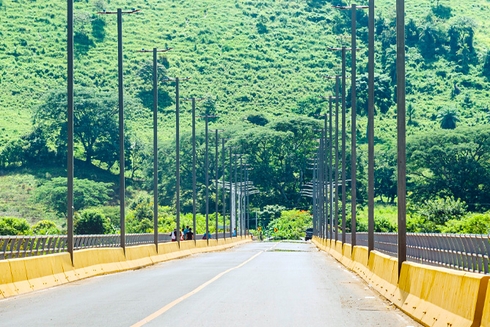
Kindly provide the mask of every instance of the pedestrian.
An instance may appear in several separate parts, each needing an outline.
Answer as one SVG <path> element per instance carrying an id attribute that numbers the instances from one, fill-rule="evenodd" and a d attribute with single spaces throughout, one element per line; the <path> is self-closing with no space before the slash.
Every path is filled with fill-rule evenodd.
<path id="1" fill-rule="evenodd" d="M 202 239 L 204 240 L 213 238 L 212 237 L 211 234 L 210 235 L 209 230 L 206 234 L 205 232 Z"/>
<path id="2" fill-rule="evenodd" d="M 236 228 L 234 228 L 232 236 L 235 237 L 237 236 L 237 233 Z"/>
<path id="3" fill-rule="evenodd" d="M 185 237 L 186 236 L 188 231 L 189 231 L 189 226 L 186 226 L 183 231 L 184 239 Z"/>
<path id="4" fill-rule="evenodd" d="M 192 228 L 189 228 L 186 234 L 186 240 L 193 240 L 193 237 L 194 233 L 192 232 Z"/>
<path id="5" fill-rule="evenodd" d="M 168 235 L 171 237 L 171 241 L 174 242 L 177 240 L 177 230 L 175 227 L 174 231 L 173 231 Z"/>

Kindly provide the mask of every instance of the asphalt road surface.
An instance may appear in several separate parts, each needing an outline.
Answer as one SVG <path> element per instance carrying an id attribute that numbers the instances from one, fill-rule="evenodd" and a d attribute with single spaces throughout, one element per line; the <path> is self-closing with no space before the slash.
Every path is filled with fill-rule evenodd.
<path id="1" fill-rule="evenodd" d="M 288 243 L 255 242 L 220 252 L 195 255 L 137 270 L 88 279 L 41 291 L 14 297 L 0 301 L 0 326 L 122 326 L 126 327 L 207 326 L 264 326 L 374 326 L 393 327 L 420 326 L 380 297 L 365 283 L 353 273 L 348 271 L 326 253 L 318 251 L 311 243 L 302 242 Z"/>

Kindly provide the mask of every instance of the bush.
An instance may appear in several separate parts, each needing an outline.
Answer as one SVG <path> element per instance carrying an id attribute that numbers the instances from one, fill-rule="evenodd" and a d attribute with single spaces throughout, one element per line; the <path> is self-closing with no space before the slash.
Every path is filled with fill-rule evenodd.
<path id="1" fill-rule="evenodd" d="M 434 200 L 426 200 L 419 210 L 419 214 L 429 222 L 432 222 L 437 225 L 444 225 L 448 221 L 454 219 L 458 220 L 465 216 L 467 208 L 466 204 L 460 200 L 461 199 L 456 200 L 452 197 L 448 197 L 444 198 L 438 198 Z"/>
<path id="2" fill-rule="evenodd" d="M 479 213 L 471 214 L 467 216 L 460 220 L 455 219 L 447 221 L 445 225 L 442 229 L 442 232 L 449 233 L 475 234 L 490 234 L 490 211 L 485 213 Z"/>
<path id="3" fill-rule="evenodd" d="M 310 213 L 306 211 L 294 210 L 287 211 L 283 211 L 280 217 L 275 219 L 271 221 L 267 227 L 267 234 L 278 240 L 283 239 L 299 239 L 304 238 L 305 234 L 305 230 L 312 225 L 312 217 Z M 273 232 L 276 227 L 277 232 Z"/>
<path id="4" fill-rule="evenodd" d="M 32 233 L 35 235 L 57 235 L 61 234 L 61 232 L 53 221 L 47 220 L 41 220 L 32 226 Z"/>
<path id="5" fill-rule="evenodd" d="M 74 206 L 75 210 L 80 210 L 89 207 L 99 206 L 110 200 L 110 196 L 112 184 L 92 181 L 87 179 L 78 179 L 74 178 Z M 35 193 L 35 199 L 47 205 L 59 214 L 66 214 L 67 210 L 66 202 L 67 204 L 67 179 L 64 177 L 57 177 L 48 181 L 38 188 Z"/>
<path id="6" fill-rule="evenodd" d="M 75 234 L 79 235 L 96 234 L 105 234 L 114 232 L 109 219 L 104 216 L 99 210 L 89 209 L 75 215 L 75 219 L 74 230 Z"/>
<path id="7" fill-rule="evenodd" d="M 0 220 L 0 235 L 9 235 L 13 236 L 18 235 L 27 235 L 31 234 L 31 230 L 30 226 L 25 219 L 16 218 L 12 217 L 2 217 Z"/>

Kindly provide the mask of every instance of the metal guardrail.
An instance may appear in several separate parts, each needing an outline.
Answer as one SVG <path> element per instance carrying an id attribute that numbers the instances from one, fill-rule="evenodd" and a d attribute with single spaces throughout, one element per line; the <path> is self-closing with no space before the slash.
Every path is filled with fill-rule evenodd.
<path id="1" fill-rule="evenodd" d="M 42 236 L 0 236 L 0 260 L 5 259 L 18 258 L 65 252 L 67 251 L 67 235 L 44 235 Z M 120 235 L 74 235 L 74 250 L 101 247 L 120 247 Z M 154 241 L 152 232 L 147 234 L 126 234 L 126 245 L 152 244 Z M 172 238 L 167 234 L 159 234 L 159 243 L 170 242 Z M 203 235 L 196 235 L 197 240 Z"/>
<path id="2" fill-rule="evenodd" d="M 465 271 L 488 274 L 490 273 L 490 235 L 440 234 L 429 234 L 407 233 L 407 260 L 414 262 L 456 269 Z M 374 233 L 375 242 L 374 249 L 378 251 L 392 256 L 397 257 L 397 247 L 398 241 L 396 233 Z M 357 233 L 356 241 L 357 245 L 368 246 L 368 233 Z M 346 242 L 351 244 L 351 234 L 346 234 Z M 341 240 L 341 234 L 339 234 L 339 240 Z"/>

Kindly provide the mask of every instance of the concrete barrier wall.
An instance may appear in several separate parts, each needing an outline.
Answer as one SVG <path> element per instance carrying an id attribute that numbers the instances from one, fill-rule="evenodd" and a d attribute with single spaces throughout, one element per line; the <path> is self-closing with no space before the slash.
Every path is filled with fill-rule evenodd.
<path id="1" fill-rule="evenodd" d="M 0 298 L 4 298 L 50 287 L 89 277 L 143 267 L 156 263 L 187 256 L 196 253 L 222 250 L 233 246 L 252 241 L 248 238 L 235 237 L 224 241 L 210 240 L 210 247 L 205 240 L 179 242 L 181 246 L 176 242 L 158 244 L 158 252 L 154 244 L 127 247 L 125 254 L 122 248 L 96 248 L 74 251 L 73 266 L 69 253 L 63 253 L 32 257 L 4 260 L 0 261 Z"/>
<path id="2" fill-rule="evenodd" d="M 487 285 L 487 290 L 485 302 L 483 310 L 481 326 L 479 327 L 490 327 L 490 285 Z"/>
<path id="3" fill-rule="evenodd" d="M 426 326 L 443 327 L 490 327 L 490 289 L 489 285 L 490 276 L 407 262 L 403 262 L 400 278 L 398 278 L 398 259 L 372 250 L 368 259 L 368 248 L 356 245 L 351 253 L 351 245 L 344 244 L 341 257 L 339 254 L 339 242 L 330 241 L 331 246 L 323 246 L 323 240 L 317 238 L 312 241 L 320 248 L 324 249 L 347 267 L 357 273 L 377 291 L 414 319 Z"/>

